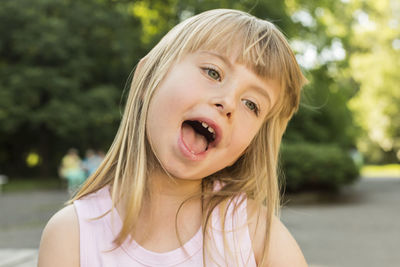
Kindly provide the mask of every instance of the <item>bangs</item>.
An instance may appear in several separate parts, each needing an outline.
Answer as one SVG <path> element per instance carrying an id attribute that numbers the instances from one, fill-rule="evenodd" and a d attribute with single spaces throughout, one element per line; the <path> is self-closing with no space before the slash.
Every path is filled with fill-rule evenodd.
<path id="1" fill-rule="evenodd" d="M 231 55 L 236 55 L 236 62 L 244 65 L 250 69 L 256 74 L 262 78 L 269 79 L 273 79 L 278 81 L 285 80 L 283 70 L 287 69 L 287 59 L 285 59 L 285 54 L 292 53 L 288 46 L 280 47 L 284 38 L 272 23 L 258 19 L 254 17 L 245 16 L 238 11 L 237 14 L 225 14 L 206 17 L 209 19 L 202 19 L 202 25 L 197 25 L 191 29 L 187 29 L 190 33 L 186 37 L 187 41 L 183 49 L 182 54 L 191 53 L 200 50 L 205 50 L 214 51 L 226 56 Z M 191 25 L 186 25 L 190 28 Z"/>
<path id="2" fill-rule="evenodd" d="M 300 99 L 300 89 L 307 82 L 302 74 L 294 55 L 284 35 L 271 23 L 257 18 L 240 11 L 223 12 L 225 10 L 212 10 L 193 17 L 181 23 L 174 29 L 176 41 L 181 43 L 178 58 L 182 57 L 186 54 L 195 52 L 199 50 L 206 50 L 213 51 L 226 56 L 236 55 L 236 62 L 244 65 L 251 70 L 262 79 L 269 80 L 269 79 L 276 80 L 280 85 L 284 92 L 279 102 L 276 112 L 280 112 L 285 113 L 285 116 L 291 116 L 298 107 Z"/>
<path id="3" fill-rule="evenodd" d="M 153 58 L 157 62 L 153 62 L 154 72 L 159 68 L 164 76 L 168 69 L 174 62 L 178 61 L 188 54 L 203 50 L 213 51 L 226 56 L 236 56 L 235 62 L 244 65 L 262 79 L 267 80 L 275 80 L 281 87 L 281 92 L 277 102 L 271 110 L 269 116 L 277 115 L 287 118 L 291 117 L 298 108 L 300 100 L 300 92 L 302 87 L 307 81 L 303 75 L 292 51 L 285 37 L 272 23 L 257 18 L 241 11 L 233 10 L 218 9 L 204 12 L 180 23 L 171 30 L 149 54 L 149 58 Z"/>

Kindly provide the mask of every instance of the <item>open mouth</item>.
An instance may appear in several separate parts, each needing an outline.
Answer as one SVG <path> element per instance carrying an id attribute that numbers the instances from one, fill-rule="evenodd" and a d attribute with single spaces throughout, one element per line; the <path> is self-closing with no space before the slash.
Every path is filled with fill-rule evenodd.
<path id="1" fill-rule="evenodd" d="M 210 147 L 215 146 L 217 135 L 216 130 L 211 126 L 206 123 L 207 122 L 196 120 L 185 120 L 182 125 L 182 135 L 183 141 L 188 149 L 194 154 L 199 154 L 208 150 Z"/>

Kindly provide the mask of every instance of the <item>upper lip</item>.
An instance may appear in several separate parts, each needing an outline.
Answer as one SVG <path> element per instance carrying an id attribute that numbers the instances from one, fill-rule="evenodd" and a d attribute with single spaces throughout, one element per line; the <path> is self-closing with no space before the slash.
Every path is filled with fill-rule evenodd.
<path id="1" fill-rule="evenodd" d="M 184 121 L 188 120 L 193 121 L 198 121 L 207 123 L 208 125 L 214 129 L 215 133 L 215 139 L 210 144 L 209 142 L 208 148 L 216 147 L 221 140 L 223 135 L 223 132 L 221 128 L 216 122 L 209 118 L 203 117 L 192 117 L 194 118 L 185 119 Z"/>

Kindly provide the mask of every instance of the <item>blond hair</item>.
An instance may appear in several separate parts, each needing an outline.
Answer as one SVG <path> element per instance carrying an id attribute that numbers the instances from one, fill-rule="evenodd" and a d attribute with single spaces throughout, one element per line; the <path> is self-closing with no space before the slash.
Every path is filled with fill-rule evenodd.
<path id="1" fill-rule="evenodd" d="M 239 194 L 245 194 L 267 208 L 267 230 L 264 251 L 268 251 L 270 224 L 272 217 L 279 212 L 279 188 L 277 170 L 280 143 L 288 122 L 298 108 L 301 88 L 306 81 L 284 36 L 272 23 L 256 18 L 244 12 L 234 10 L 218 9 L 204 12 L 188 19 L 175 26 L 149 53 L 136 70 L 131 85 L 123 117 L 117 134 L 112 145 L 100 167 L 86 182 L 70 202 L 96 191 L 108 184 L 112 186 L 113 209 L 118 201 L 122 201 L 126 210 L 122 228 L 115 240 L 116 245 L 121 245 L 135 229 L 144 197 L 147 192 L 147 175 L 154 164 L 154 155 L 146 137 L 145 128 L 148 109 L 152 96 L 172 65 L 188 54 L 200 50 L 212 50 L 226 55 L 237 54 L 236 62 L 245 65 L 261 78 L 277 80 L 282 85 L 279 99 L 265 119 L 265 122 L 244 153 L 233 165 L 202 179 L 203 188 L 202 197 L 207 198 L 203 216 L 203 235 L 205 235 L 211 213 L 217 205 Z M 218 192 L 212 190 L 215 180 L 222 182 L 223 186 Z M 261 263 L 265 261 L 267 253 L 264 253 Z"/>

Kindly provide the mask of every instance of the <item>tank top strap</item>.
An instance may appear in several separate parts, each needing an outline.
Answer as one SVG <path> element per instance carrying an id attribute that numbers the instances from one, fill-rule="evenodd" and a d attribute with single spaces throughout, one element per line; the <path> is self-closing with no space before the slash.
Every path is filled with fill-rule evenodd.
<path id="1" fill-rule="evenodd" d="M 78 200 L 73 203 L 78 217 L 80 233 L 80 267 L 101 266 L 115 266 L 116 261 L 114 255 L 122 252 L 118 250 L 111 251 L 116 248 L 113 242 L 115 237 L 114 233 L 118 231 L 118 229 L 114 229 L 114 231 L 110 231 L 106 225 L 106 221 L 110 219 L 111 201 L 107 195 L 108 186 L 101 189 Z"/>
<path id="2" fill-rule="evenodd" d="M 256 264 L 249 231 L 248 227 L 247 212 L 247 198 L 245 194 L 240 194 L 225 202 L 215 208 L 212 215 L 211 234 L 207 233 L 211 238 L 210 251 L 213 251 L 208 260 L 224 266 L 256 266 Z"/>

